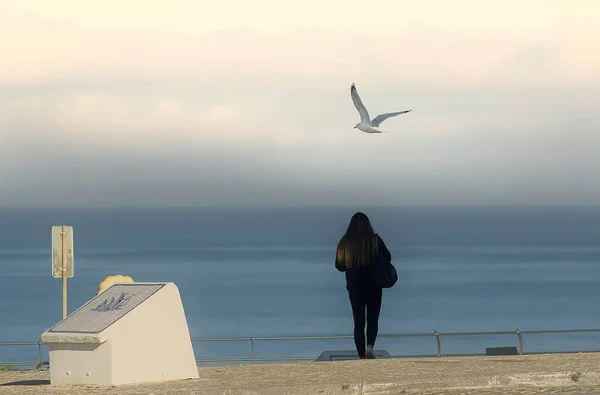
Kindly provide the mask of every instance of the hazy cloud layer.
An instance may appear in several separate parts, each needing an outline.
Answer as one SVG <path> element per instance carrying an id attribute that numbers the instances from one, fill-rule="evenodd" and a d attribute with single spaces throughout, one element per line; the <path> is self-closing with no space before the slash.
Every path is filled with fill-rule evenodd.
<path id="1" fill-rule="evenodd" d="M 0 205 L 71 205 L 358 204 L 600 204 L 600 18 L 596 1 L 582 1 L 566 9 L 561 2 L 545 2 L 546 8 L 522 9 L 511 25 L 506 19 L 515 3 L 509 2 L 494 13 L 460 3 L 473 14 L 466 20 L 458 7 L 447 18 L 427 17 L 426 9 L 400 2 L 371 5 L 397 7 L 407 24 L 394 27 L 385 15 L 381 26 L 351 28 L 345 23 L 355 19 L 360 8 L 349 4 L 346 18 L 325 10 L 303 25 L 297 14 L 287 14 L 290 30 L 279 20 L 248 18 L 233 25 L 194 25 L 180 14 L 187 3 L 190 14 L 200 10 L 182 0 L 160 10 L 149 7 L 144 16 L 126 23 L 133 1 L 121 10 L 109 1 L 103 9 L 67 8 L 58 0 L 52 10 L 41 2 L 0 2 L 0 46 L 4 54 L 0 66 Z M 349 96 L 349 86 L 354 81 L 372 114 L 411 107 L 415 111 L 382 124 L 389 134 L 372 136 L 351 129 L 359 119 Z"/>

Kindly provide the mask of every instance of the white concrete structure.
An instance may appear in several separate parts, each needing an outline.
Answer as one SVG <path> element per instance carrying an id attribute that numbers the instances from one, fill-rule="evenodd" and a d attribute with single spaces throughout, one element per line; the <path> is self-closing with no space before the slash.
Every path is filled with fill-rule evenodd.
<path id="1" fill-rule="evenodd" d="M 41 335 L 42 341 L 49 344 L 50 379 L 52 384 L 76 384 L 113 385 L 194 378 L 199 376 L 183 306 L 178 289 L 174 283 L 137 283 L 115 284 L 86 303 L 76 311 Z"/>

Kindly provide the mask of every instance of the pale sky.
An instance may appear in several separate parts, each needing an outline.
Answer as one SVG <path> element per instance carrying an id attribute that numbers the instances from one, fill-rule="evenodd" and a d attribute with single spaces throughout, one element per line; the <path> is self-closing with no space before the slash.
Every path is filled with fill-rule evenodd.
<path id="1" fill-rule="evenodd" d="M 346 204 L 430 205 L 600 204 L 600 0 L 464 0 L 280 1 L 118 0 L 90 1 L 0 0 L 0 206 L 165 206 Z M 373 118 L 378 113 L 412 108 L 412 112 L 386 121 L 380 126 L 387 134 L 367 135 L 352 128 L 360 120 L 349 95 L 353 81 Z"/>

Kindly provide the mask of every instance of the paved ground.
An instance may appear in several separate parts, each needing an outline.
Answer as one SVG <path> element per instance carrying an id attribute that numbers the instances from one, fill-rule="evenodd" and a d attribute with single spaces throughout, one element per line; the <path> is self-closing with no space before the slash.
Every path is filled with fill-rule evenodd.
<path id="1" fill-rule="evenodd" d="M 354 361 L 199 367 L 200 379 L 168 382 L 110 387 L 98 387 L 85 385 L 71 386 L 62 386 L 49 385 L 49 371 L 0 372 L 0 394 L 42 394 L 70 395 L 77 394 L 123 394 L 127 395 L 150 394 L 231 394 L 263 394 L 267 395 L 308 394 L 380 395 L 421 393 L 442 395 L 451 394 L 600 394 L 600 353 L 584 354 L 565 354 L 500 357 L 480 357 L 360 360 Z"/>

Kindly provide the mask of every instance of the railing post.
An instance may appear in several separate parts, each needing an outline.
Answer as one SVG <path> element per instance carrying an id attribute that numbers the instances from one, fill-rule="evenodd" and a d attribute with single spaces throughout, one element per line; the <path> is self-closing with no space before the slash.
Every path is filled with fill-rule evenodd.
<path id="1" fill-rule="evenodd" d="M 436 337 L 437 347 L 437 356 L 440 357 L 441 357 L 441 344 L 439 335 L 437 331 L 435 329 L 434 332 L 434 336 Z"/>
<path id="2" fill-rule="evenodd" d="M 520 331 L 517 327 L 516 329 L 516 333 L 518 338 L 519 344 L 519 354 L 522 355 L 523 355 L 523 345 L 522 336 Z"/>
<path id="3" fill-rule="evenodd" d="M 42 361 L 41 346 L 41 343 L 38 339 L 37 343 L 38 349 L 38 356 L 39 362 L 41 365 Z"/>
<path id="4" fill-rule="evenodd" d="M 251 359 L 252 359 L 251 363 L 254 364 L 255 355 L 254 350 L 254 342 L 253 337 L 250 337 L 251 345 Z"/>

